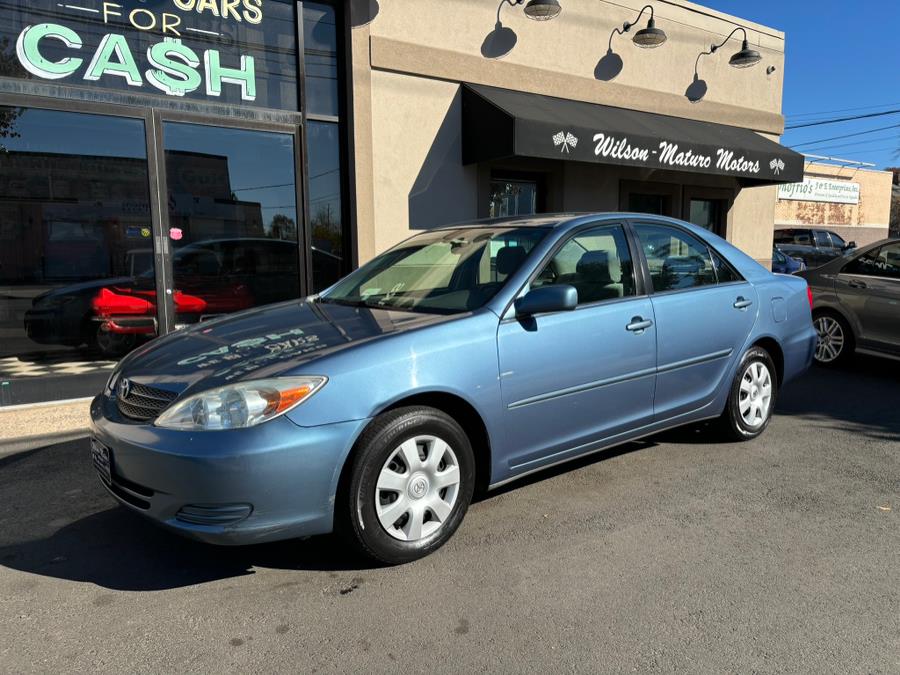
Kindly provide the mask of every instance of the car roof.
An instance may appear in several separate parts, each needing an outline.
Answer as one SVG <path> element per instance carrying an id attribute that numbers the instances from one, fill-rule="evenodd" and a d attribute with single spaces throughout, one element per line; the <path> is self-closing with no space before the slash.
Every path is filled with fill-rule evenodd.
<path id="1" fill-rule="evenodd" d="M 529 215 L 522 215 L 488 218 L 450 224 L 434 228 L 438 230 L 451 229 L 482 228 L 488 228 L 492 226 L 513 227 L 532 227 L 555 228 L 578 222 L 579 223 L 600 220 L 609 220 L 643 218 L 651 218 L 656 220 L 678 222 L 666 216 L 632 212 L 562 212 L 556 213 Z"/>

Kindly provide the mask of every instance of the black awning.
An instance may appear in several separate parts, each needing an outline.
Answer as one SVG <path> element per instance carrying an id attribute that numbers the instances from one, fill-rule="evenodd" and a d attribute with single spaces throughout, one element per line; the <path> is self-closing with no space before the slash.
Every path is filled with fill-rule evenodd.
<path id="1" fill-rule="evenodd" d="M 803 156 L 748 129 L 478 85 L 464 84 L 462 93 L 463 159 L 464 164 L 513 157 L 537 157 L 731 176 L 753 183 L 787 183 L 803 181 Z"/>

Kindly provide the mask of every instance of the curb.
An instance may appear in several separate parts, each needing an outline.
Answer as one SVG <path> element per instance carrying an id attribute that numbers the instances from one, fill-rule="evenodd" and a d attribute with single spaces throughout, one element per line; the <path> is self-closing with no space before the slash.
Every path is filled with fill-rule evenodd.
<path id="1" fill-rule="evenodd" d="M 4 457 L 48 446 L 82 439 L 88 437 L 90 432 L 87 428 L 27 437 L 19 439 L 6 441 L 0 440 L 0 457 Z"/>

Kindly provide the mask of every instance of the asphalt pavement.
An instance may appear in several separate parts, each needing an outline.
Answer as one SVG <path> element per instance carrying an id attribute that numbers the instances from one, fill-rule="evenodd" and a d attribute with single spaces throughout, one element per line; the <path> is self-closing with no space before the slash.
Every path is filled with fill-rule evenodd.
<path id="1" fill-rule="evenodd" d="M 352 556 L 330 537 L 239 549 L 214 548 L 182 540 L 113 505 L 96 480 L 84 440 L 0 458 L 0 671 L 5 672 L 641 672 L 900 672 L 900 363 L 863 359 L 838 371 L 815 369 L 783 392 L 778 415 L 763 438 L 744 444 L 719 444 L 701 429 L 670 433 L 532 476 L 474 504 L 459 532 L 443 550 L 425 560 L 397 568 L 376 568 Z"/>

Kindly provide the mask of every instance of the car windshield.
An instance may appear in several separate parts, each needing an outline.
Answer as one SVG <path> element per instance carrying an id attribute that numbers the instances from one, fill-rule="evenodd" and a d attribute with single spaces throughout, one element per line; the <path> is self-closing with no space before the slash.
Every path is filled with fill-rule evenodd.
<path id="1" fill-rule="evenodd" d="M 338 283 L 319 297 L 319 302 L 430 313 L 450 314 L 475 310 L 486 304 L 503 286 L 508 278 L 518 270 L 536 244 L 546 236 L 548 229 L 538 227 L 473 227 L 433 231 L 417 235 L 382 254 Z"/>

